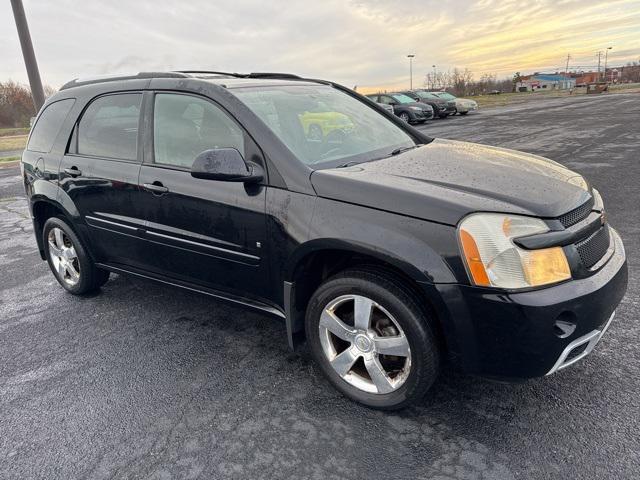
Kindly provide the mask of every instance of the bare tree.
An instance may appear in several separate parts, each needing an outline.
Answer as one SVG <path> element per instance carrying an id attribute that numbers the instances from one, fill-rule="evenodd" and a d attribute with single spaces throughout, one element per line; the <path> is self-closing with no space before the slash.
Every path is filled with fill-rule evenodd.
<path id="1" fill-rule="evenodd" d="M 0 128 L 28 127 L 30 119 L 36 114 L 30 88 L 10 80 L 4 83 L 0 82 Z M 55 89 L 49 86 L 44 86 L 45 96 L 48 97 L 55 93 Z"/>

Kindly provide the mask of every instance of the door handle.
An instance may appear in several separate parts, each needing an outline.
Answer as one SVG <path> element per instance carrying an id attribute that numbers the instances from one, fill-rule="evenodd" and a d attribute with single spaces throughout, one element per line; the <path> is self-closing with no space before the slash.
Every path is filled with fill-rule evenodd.
<path id="1" fill-rule="evenodd" d="M 82 173 L 76 166 L 72 166 L 72 167 L 63 169 L 65 170 L 63 171 L 68 175 L 75 178 L 76 177 L 80 176 Z"/>
<path id="2" fill-rule="evenodd" d="M 147 190 L 153 193 L 157 193 L 159 194 L 166 193 L 170 190 L 167 187 L 163 186 L 161 182 L 155 181 L 157 182 L 151 183 L 147 183 L 143 184 L 143 187 Z"/>

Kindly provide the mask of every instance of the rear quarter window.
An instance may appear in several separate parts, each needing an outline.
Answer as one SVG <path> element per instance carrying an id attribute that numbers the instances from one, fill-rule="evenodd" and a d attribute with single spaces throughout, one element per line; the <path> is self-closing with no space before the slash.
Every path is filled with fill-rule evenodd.
<path id="1" fill-rule="evenodd" d="M 62 125 L 74 104 L 76 99 L 66 99 L 51 103 L 47 106 L 38 119 L 31 134 L 27 148 L 27 150 L 45 153 L 50 152 L 59 133 Z"/>

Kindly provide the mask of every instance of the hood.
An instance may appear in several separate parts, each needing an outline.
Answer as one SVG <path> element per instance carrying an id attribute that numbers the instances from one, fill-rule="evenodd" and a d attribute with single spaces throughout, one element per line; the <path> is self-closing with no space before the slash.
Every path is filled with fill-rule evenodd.
<path id="1" fill-rule="evenodd" d="M 432 110 L 432 107 L 423 103 L 417 102 L 413 102 L 411 103 L 407 103 L 401 104 L 398 106 L 407 107 L 418 107 L 422 109 L 423 110 Z"/>
<path id="2" fill-rule="evenodd" d="M 434 98 L 429 97 L 431 98 L 425 98 L 420 101 L 424 102 L 427 103 L 427 102 L 436 104 L 440 106 L 445 106 L 449 103 L 445 100 L 440 98 L 432 97 Z"/>
<path id="3" fill-rule="evenodd" d="M 455 226 L 466 214 L 479 211 L 503 212 L 549 218 L 557 217 L 586 202 L 591 195 L 583 177 L 553 161 L 534 155 L 506 149 L 450 140 L 436 139 L 431 143 L 395 156 L 350 167 L 314 171 L 310 179 L 318 196 L 389 211 Z"/>

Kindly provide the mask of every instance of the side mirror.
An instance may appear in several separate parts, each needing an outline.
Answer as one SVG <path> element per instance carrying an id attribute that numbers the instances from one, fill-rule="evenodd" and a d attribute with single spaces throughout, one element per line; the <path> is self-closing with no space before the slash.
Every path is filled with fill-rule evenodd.
<path id="1" fill-rule="evenodd" d="M 264 173 L 261 167 L 257 164 L 253 162 L 245 162 L 239 151 L 233 148 L 220 148 L 202 151 L 196 158 L 191 169 L 191 175 L 195 178 L 235 182 L 253 183 L 261 181 L 264 177 Z"/>

